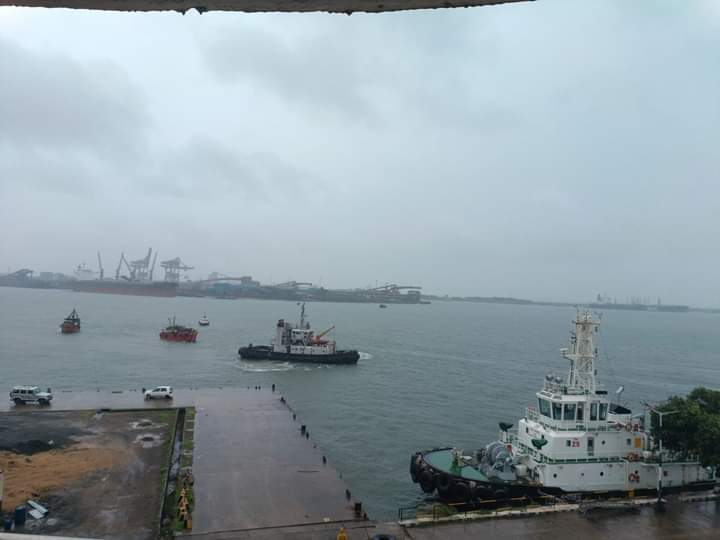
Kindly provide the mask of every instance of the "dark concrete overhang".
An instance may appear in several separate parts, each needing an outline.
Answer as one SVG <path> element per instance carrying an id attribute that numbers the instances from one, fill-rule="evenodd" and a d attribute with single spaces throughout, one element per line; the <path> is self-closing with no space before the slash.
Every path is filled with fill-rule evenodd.
<path id="1" fill-rule="evenodd" d="M 533 0 L 0 0 L 0 6 L 44 7 L 120 11 L 173 11 L 184 12 L 195 8 L 198 12 L 213 11 L 276 12 L 325 12 L 349 14 L 355 12 L 379 12 L 437 8 L 468 7 L 531 1 Z"/>

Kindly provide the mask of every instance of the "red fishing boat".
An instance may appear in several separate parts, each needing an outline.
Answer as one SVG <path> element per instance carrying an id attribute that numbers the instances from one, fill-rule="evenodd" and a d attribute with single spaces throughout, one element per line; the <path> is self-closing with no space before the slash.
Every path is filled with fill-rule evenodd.
<path id="1" fill-rule="evenodd" d="M 61 330 L 61 333 L 67 334 L 80 332 L 81 326 L 80 319 L 75 309 L 73 309 L 71 313 L 65 318 L 63 322 L 60 326 Z"/>
<path id="2" fill-rule="evenodd" d="M 159 335 L 161 340 L 176 342 L 182 342 L 195 343 L 198 333 L 196 329 L 176 324 L 175 317 L 173 317 L 169 322 L 168 326 L 161 331 Z"/>

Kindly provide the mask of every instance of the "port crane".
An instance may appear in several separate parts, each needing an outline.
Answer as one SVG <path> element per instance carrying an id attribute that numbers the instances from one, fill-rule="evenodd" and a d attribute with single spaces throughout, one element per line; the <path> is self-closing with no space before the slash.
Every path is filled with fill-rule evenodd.
<path id="1" fill-rule="evenodd" d="M 154 256 L 152 265 L 149 272 L 149 280 L 152 281 L 153 279 L 153 275 L 156 264 L 156 263 L 158 256 L 158 252 L 156 251 Z"/>
<path id="2" fill-rule="evenodd" d="M 123 276 L 124 279 L 131 280 L 133 279 L 133 271 L 124 255 L 124 252 L 121 252 L 121 257 L 118 263 L 115 274 L 115 279 L 118 280 L 120 279 L 120 273 L 123 262 L 127 268 L 129 273 L 129 277 Z"/>
<path id="3" fill-rule="evenodd" d="M 178 257 L 170 260 L 160 262 L 161 267 L 165 270 L 165 275 L 164 279 L 166 282 L 179 283 L 180 279 L 180 272 L 194 269 L 194 267 L 187 265 Z"/>
<path id="4" fill-rule="evenodd" d="M 99 251 L 98 249 L 97 254 L 99 273 L 99 279 L 102 280 L 104 279 L 104 270 L 102 265 L 101 256 Z"/>
<path id="5" fill-rule="evenodd" d="M 150 260 L 152 253 L 152 248 L 149 248 L 147 254 L 144 258 L 133 261 L 130 261 L 129 266 L 132 268 L 131 273 L 131 279 L 134 281 L 147 281 L 149 278 L 149 272 Z"/>

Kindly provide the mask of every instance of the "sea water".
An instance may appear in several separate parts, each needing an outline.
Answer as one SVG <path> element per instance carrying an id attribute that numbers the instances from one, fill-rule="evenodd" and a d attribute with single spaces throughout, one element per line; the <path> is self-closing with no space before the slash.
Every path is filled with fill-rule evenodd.
<path id="1" fill-rule="evenodd" d="M 370 304 L 308 303 L 307 316 L 318 333 L 334 324 L 338 348 L 362 351 L 357 366 L 329 366 L 271 362 L 245 362 L 237 357 L 239 345 L 270 343 L 279 317 L 294 321 L 300 316 L 295 302 L 196 298 L 151 298 L 0 287 L 0 373 L 6 391 L 16 384 L 34 384 L 59 390 L 121 390 L 168 384 L 177 387 L 242 387 L 275 384 L 309 429 L 313 439 L 342 474 L 354 495 L 374 518 L 393 518 L 398 508 L 422 500 L 421 490 L 409 478 L 409 456 L 413 451 L 447 445 L 473 450 L 497 437 L 499 420 L 516 424 L 549 371 L 564 376 L 568 365 L 558 350 L 567 346 L 574 308 L 561 307 L 439 302 L 428 305 L 389 305 L 386 310 Z M 600 350 L 599 378 L 611 395 L 623 384 L 621 402 L 636 410 L 642 400 L 659 401 L 701 385 L 720 388 L 720 316 L 700 313 L 605 311 L 595 343 Z M 173 315 L 179 324 L 196 326 L 203 313 L 210 319 L 210 327 L 202 328 L 196 344 L 165 343 L 157 334 Z M 60 335 L 59 323 L 75 307 L 82 320 L 82 331 L 75 335 Z"/>

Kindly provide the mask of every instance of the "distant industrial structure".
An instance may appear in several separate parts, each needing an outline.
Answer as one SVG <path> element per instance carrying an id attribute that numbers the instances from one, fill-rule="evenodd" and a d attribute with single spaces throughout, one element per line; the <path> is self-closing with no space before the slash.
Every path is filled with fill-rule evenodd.
<path id="1" fill-rule="evenodd" d="M 230 299 L 239 298 L 272 299 L 300 301 L 316 301 L 327 302 L 416 304 L 429 303 L 423 300 L 420 286 L 389 284 L 378 287 L 362 289 L 329 289 L 317 286 L 309 282 L 290 281 L 277 284 L 265 285 L 249 276 L 234 277 L 213 273 L 207 279 L 182 283 L 178 291 L 178 295 L 193 296 L 207 296 Z"/>
<path id="2" fill-rule="evenodd" d="M 73 276 L 42 271 L 36 278 L 34 270 L 24 268 L 0 277 L 0 286 L 71 289 L 75 291 L 114 294 L 169 297 L 182 296 L 233 299 L 246 298 L 303 301 L 396 304 L 426 304 L 430 302 L 422 298 L 420 285 L 400 285 L 392 283 L 370 288 L 340 289 L 329 289 L 309 282 L 291 281 L 275 284 L 264 284 L 248 275 L 234 276 L 213 272 L 206 279 L 193 281 L 183 277 L 183 272 L 195 269 L 179 257 L 159 262 L 160 266 L 164 271 L 163 281 L 154 281 L 154 274 L 158 259 L 158 252 L 149 247 L 144 257 L 132 260 L 121 253 L 113 278 L 105 279 L 101 253 L 97 251 L 98 271 L 93 270 L 83 263 L 76 268 Z"/>

